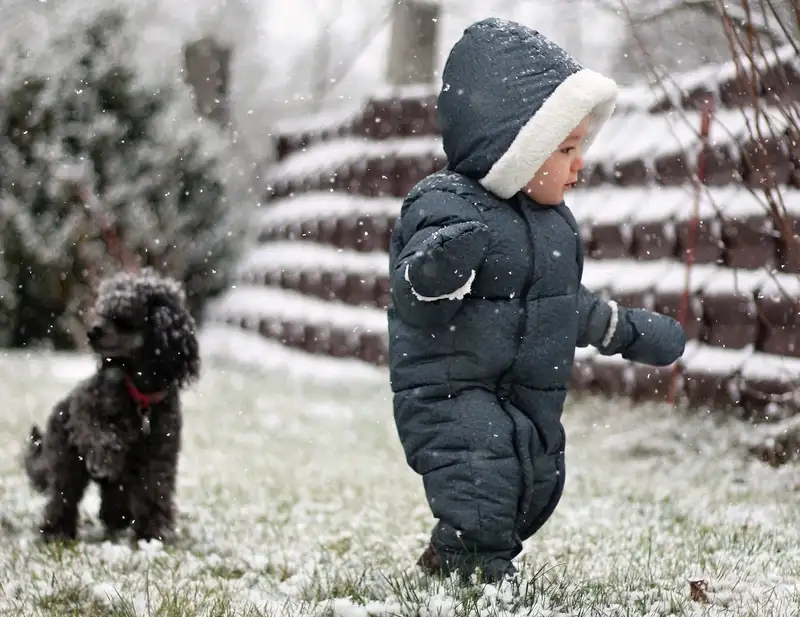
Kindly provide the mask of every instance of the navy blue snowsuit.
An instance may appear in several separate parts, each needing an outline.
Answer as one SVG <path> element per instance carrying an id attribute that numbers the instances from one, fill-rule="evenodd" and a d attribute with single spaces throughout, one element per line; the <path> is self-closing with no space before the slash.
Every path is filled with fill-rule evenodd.
<path id="1" fill-rule="evenodd" d="M 669 365 L 683 353 L 685 337 L 678 323 L 664 315 L 607 304 L 581 285 L 583 254 L 578 228 L 567 206 L 539 206 L 521 190 L 538 168 L 587 114 L 592 114 L 591 140 L 612 111 L 616 92 L 613 82 L 578 65 L 570 56 L 538 33 L 513 22 L 491 19 L 470 25 L 449 55 L 437 104 L 448 168 L 424 179 L 407 195 L 396 223 L 390 249 L 391 301 L 389 309 L 390 371 L 397 430 L 410 466 L 422 476 L 428 501 L 437 522 L 430 539 L 443 571 L 468 573 L 478 567 L 489 580 L 515 571 L 511 560 L 520 553 L 522 541 L 535 533 L 554 511 L 564 487 L 565 436 L 561 417 L 576 346 L 596 345 L 600 352 L 654 365 Z"/>

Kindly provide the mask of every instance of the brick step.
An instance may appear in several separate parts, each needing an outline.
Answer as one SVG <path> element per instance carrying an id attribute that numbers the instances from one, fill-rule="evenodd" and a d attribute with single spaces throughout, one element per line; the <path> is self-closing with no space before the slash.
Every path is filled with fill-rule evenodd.
<path id="1" fill-rule="evenodd" d="M 574 391 L 610 397 L 624 397 L 637 402 L 667 399 L 673 373 L 677 372 L 676 391 L 677 399 L 681 404 L 698 409 L 721 409 L 735 412 L 739 416 L 755 421 L 774 421 L 797 414 L 800 409 L 800 359 L 759 352 L 752 349 L 728 349 L 690 342 L 683 356 L 675 365 L 668 367 L 653 367 L 632 363 L 615 356 L 609 357 L 602 356 L 593 348 L 577 349 L 571 379 L 571 387 Z"/>
<path id="2" fill-rule="evenodd" d="M 295 348 L 336 357 L 360 357 L 374 363 L 384 363 L 388 343 L 387 324 L 385 311 L 374 308 L 352 306 L 337 302 L 326 301 L 289 290 L 249 285 L 240 285 L 227 292 L 210 304 L 207 315 L 210 322 L 237 325 L 245 329 L 257 331 L 263 335 Z"/>
<path id="3" fill-rule="evenodd" d="M 316 144 L 340 137 L 370 138 L 377 140 L 395 137 L 437 135 L 436 116 L 437 89 L 429 86 L 394 88 L 374 95 L 355 108 L 351 106 L 306 117 L 280 122 L 274 127 L 276 151 L 279 160 Z"/>
<path id="4" fill-rule="evenodd" d="M 696 263 L 714 263 L 739 268 L 769 267 L 788 273 L 800 273 L 800 240 L 786 244 L 762 201 L 750 193 L 734 187 L 708 189 L 699 205 L 696 238 L 692 244 L 693 201 L 690 190 L 683 187 L 664 189 L 623 189 L 605 187 L 576 192 L 569 196 L 568 203 L 581 229 L 586 254 L 594 259 L 627 258 L 650 260 L 665 258 L 682 258 L 694 243 Z M 352 197 L 340 192 L 314 192 L 306 195 L 278 200 L 266 208 L 259 225 L 259 241 L 306 240 L 365 251 L 388 250 L 390 237 L 402 200 L 397 198 L 376 198 Z M 800 234 L 800 191 L 786 190 L 784 196 L 786 219 L 794 234 Z"/>
<path id="5" fill-rule="evenodd" d="M 303 295 L 329 301 L 335 301 L 348 305 L 385 309 L 389 301 L 388 256 L 385 252 L 364 253 L 351 250 L 338 250 L 332 247 L 313 243 L 278 242 L 265 244 L 252 252 L 237 266 L 236 278 L 249 286 L 262 286 L 275 287 L 298 292 Z"/>
<path id="6" fill-rule="evenodd" d="M 379 139 L 347 135 L 311 144 L 285 157 L 273 166 L 269 173 L 267 194 L 274 198 L 319 189 L 336 189 L 367 196 L 404 196 L 414 184 L 429 173 L 444 166 L 446 161 L 441 138 L 434 134 L 392 135 Z M 702 148 L 698 131 L 701 121 L 699 112 L 687 111 L 678 118 L 665 114 L 655 115 L 641 111 L 613 115 L 604 126 L 600 137 L 585 156 L 586 170 L 581 174 L 584 186 L 639 187 L 670 187 L 691 184 L 696 167 L 696 152 Z M 781 108 L 765 107 L 759 110 L 719 110 L 712 119 L 713 145 L 707 147 L 706 183 L 711 186 L 737 185 L 754 189 L 777 187 L 800 187 L 800 168 L 797 161 L 798 139 Z M 750 133 L 757 124 L 764 138 L 759 141 L 753 139 Z"/>
<path id="7" fill-rule="evenodd" d="M 794 44 L 785 44 L 756 59 L 755 67 L 747 58 L 741 57 L 723 62 L 714 62 L 686 71 L 674 72 L 655 87 L 650 82 L 621 88 L 616 107 L 618 113 L 644 109 L 652 113 L 662 113 L 674 110 L 701 109 L 708 99 L 715 101 L 715 108 L 741 108 L 752 107 L 755 98 L 761 105 L 766 100 L 796 101 L 800 96 L 800 75 L 798 71 L 797 54 Z M 756 84 L 751 80 L 754 73 Z"/>
<path id="8" fill-rule="evenodd" d="M 772 273 L 764 269 L 748 270 L 698 263 L 692 268 L 685 329 L 689 338 L 732 349 L 751 347 L 767 353 L 800 357 L 800 325 L 796 317 L 800 304 L 800 276 Z M 388 255 L 380 252 L 362 253 L 351 250 L 341 250 L 309 243 L 284 242 L 264 245 L 242 262 L 237 272 L 240 281 L 255 289 L 263 286 L 281 288 L 309 297 L 356 307 L 385 310 L 389 301 Z M 603 297 L 616 300 L 626 306 L 647 308 L 678 318 L 682 301 L 686 272 L 684 263 L 666 259 L 646 262 L 631 260 L 602 260 L 586 259 L 584 266 L 583 284 Z"/>
<path id="9" fill-rule="evenodd" d="M 216 317 L 211 321 L 215 323 L 239 327 L 248 331 L 256 332 L 262 336 L 291 348 L 301 350 L 312 354 L 323 355 L 338 358 L 356 358 L 377 366 L 387 366 L 388 340 L 385 334 L 356 330 L 352 331 L 325 323 L 318 324 L 288 319 L 279 319 L 275 317 L 252 318 L 229 315 L 222 317 Z"/>
<path id="10" fill-rule="evenodd" d="M 753 103 L 753 94 L 763 103 L 765 99 L 778 97 L 796 100 L 800 95 L 800 76 L 796 62 L 796 50 L 789 44 L 767 59 L 771 67 L 759 75 L 755 89 L 743 80 L 741 68 L 736 62 L 716 63 L 684 73 L 676 73 L 658 87 L 642 86 L 623 87 L 619 93 L 614 118 L 637 114 L 650 117 L 677 109 L 697 111 L 710 99 L 715 100 L 717 109 L 727 111 L 750 107 Z M 378 139 L 419 135 L 434 135 L 438 133 L 436 113 L 438 88 L 428 85 L 397 88 L 375 93 L 362 103 L 278 123 L 274 128 L 276 151 L 279 159 L 318 143 L 344 136 L 351 136 Z"/>
<path id="11" fill-rule="evenodd" d="M 667 402 L 673 372 L 677 374 L 676 387 L 677 400 L 680 405 L 703 409 L 722 410 L 753 421 L 776 421 L 798 413 L 800 409 L 800 360 L 757 352 L 749 349 L 731 350 L 690 342 L 682 359 L 671 367 L 654 367 L 632 363 L 617 357 L 600 356 L 593 348 L 577 348 L 570 381 L 571 394 L 599 395 L 609 398 L 625 397 L 634 402 Z M 377 366 L 387 366 L 388 342 L 386 334 L 365 328 L 352 330 L 339 324 L 316 322 L 301 315 L 290 318 L 275 315 L 256 317 L 229 314 L 215 316 L 212 321 L 256 333 L 292 348 L 315 354 L 341 358 L 355 358 Z"/>
<path id="12" fill-rule="evenodd" d="M 427 136 L 370 140 L 354 137 L 346 137 L 314 145 L 303 151 L 294 154 L 273 166 L 268 177 L 267 196 L 272 199 L 318 190 L 336 190 L 369 197 L 393 196 L 402 197 L 422 178 L 444 167 L 446 160 L 439 137 Z"/>

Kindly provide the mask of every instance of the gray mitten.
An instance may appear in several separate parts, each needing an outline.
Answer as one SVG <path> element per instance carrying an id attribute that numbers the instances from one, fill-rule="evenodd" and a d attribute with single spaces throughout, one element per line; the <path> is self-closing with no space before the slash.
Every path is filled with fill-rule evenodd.
<path id="1" fill-rule="evenodd" d="M 434 300 L 449 296 L 463 288 L 474 278 L 475 272 L 482 262 L 489 242 L 489 230 L 485 224 L 478 222 L 465 222 L 447 226 L 435 232 L 425 240 L 415 254 L 409 258 L 405 275 L 417 297 Z"/>
<path id="2" fill-rule="evenodd" d="M 623 358 L 636 362 L 656 366 L 668 366 L 680 358 L 684 351 L 686 340 L 684 331 L 676 320 L 670 317 L 644 309 L 620 307 L 610 302 L 611 314 L 607 333 L 599 350 L 605 355 L 621 354 Z"/>

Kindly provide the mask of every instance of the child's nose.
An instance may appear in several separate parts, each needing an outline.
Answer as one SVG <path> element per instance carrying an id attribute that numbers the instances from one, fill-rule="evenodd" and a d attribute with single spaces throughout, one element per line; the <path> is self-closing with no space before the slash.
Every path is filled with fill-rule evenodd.
<path id="1" fill-rule="evenodd" d="M 579 156 L 574 159 L 571 167 L 572 171 L 576 172 L 580 172 L 584 167 L 584 161 L 583 156 Z"/>

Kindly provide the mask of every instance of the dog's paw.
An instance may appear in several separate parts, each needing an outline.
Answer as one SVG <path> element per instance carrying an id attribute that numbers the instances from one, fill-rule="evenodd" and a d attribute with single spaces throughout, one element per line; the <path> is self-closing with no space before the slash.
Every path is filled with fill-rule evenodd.
<path id="1" fill-rule="evenodd" d="M 165 545 L 173 544 L 176 539 L 176 534 L 170 530 L 162 530 L 151 533 L 143 534 L 137 534 L 136 539 L 139 543 L 158 542 Z"/>
<path id="2" fill-rule="evenodd" d="M 75 542 L 77 538 L 77 534 L 76 530 L 55 527 L 50 525 L 42 525 L 39 529 L 39 540 L 46 544 L 70 544 Z"/>

